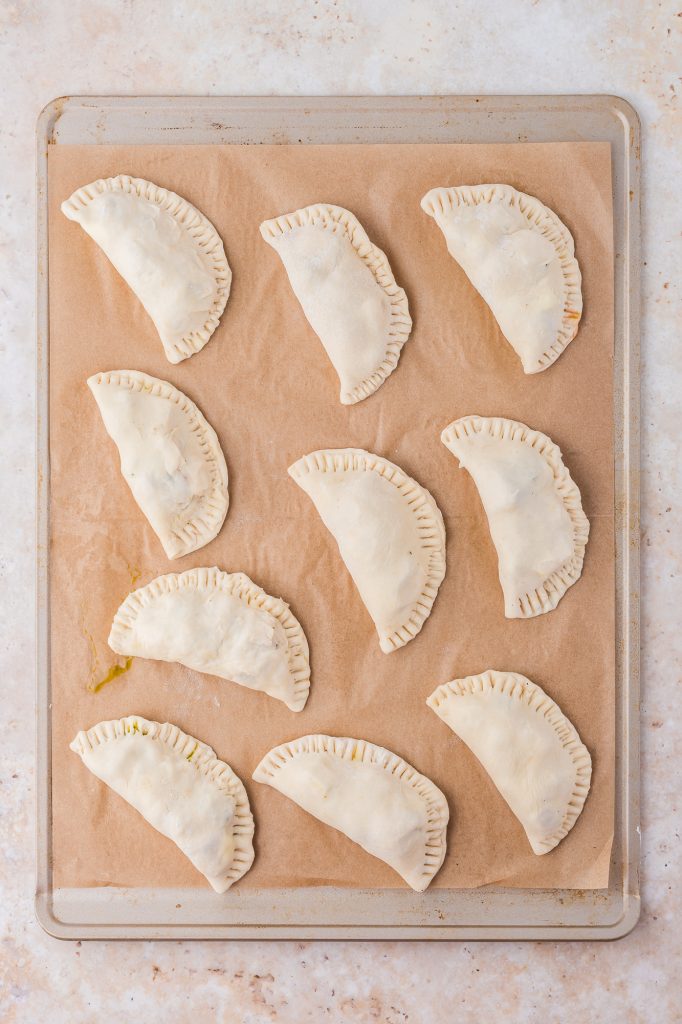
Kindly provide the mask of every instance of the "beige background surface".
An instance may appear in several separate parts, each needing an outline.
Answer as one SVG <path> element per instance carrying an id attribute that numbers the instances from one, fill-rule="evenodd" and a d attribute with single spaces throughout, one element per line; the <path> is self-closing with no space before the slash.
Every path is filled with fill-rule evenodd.
<path id="1" fill-rule="evenodd" d="M 490 882 L 547 887 L 597 888 L 607 884 L 613 809 L 613 689 L 612 226 L 609 146 L 592 143 L 523 146 L 57 147 L 49 155 L 50 235 L 51 512 L 54 880 L 56 885 L 203 885 L 207 883 L 170 841 L 160 836 L 85 769 L 67 745 L 79 729 L 132 713 L 175 724 L 213 746 L 246 783 L 256 822 L 256 862 L 239 886 L 317 885 L 402 886 L 392 870 L 270 789 L 250 781 L 255 766 L 270 747 L 310 731 L 363 737 L 396 751 L 445 791 L 451 810 L 447 858 L 434 884 L 463 888 Z M 290 603 L 310 639 L 312 669 L 311 697 L 299 716 L 266 696 L 172 665 L 136 659 L 130 671 L 93 693 L 88 690 L 116 660 L 105 644 L 112 618 L 135 575 L 139 586 L 160 573 L 209 564 L 245 573 Z M 430 490 L 446 518 L 448 570 L 430 618 L 418 638 L 388 657 L 379 650 L 375 630 L 332 541 L 309 500 L 287 476 L 286 467 L 311 449 L 346 446 L 365 448 L 393 460 Z M 436 184 L 503 180 L 539 198 L 559 213 L 573 233 L 582 272 L 585 313 L 576 339 L 550 370 L 527 377 L 485 305 L 446 251 L 441 232 L 419 207 L 420 196 Z M 505 620 L 494 549 L 474 484 L 438 438 L 451 419 L 471 413 L 510 416 L 547 433 L 561 446 L 592 526 L 583 576 L 552 613 L 531 620 Z M 77 186 L 121 172 L 149 179 L 188 198 L 211 219 L 222 237 L 235 278 L 222 323 L 203 352 L 174 367 L 166 361 L 151 320 L 94 242 L 58 208 Z M 259 237 L 260 221 L 320 200 L 350 208 L 389 258 L 396 278 L 407 293 L 415 326 L 395 372 L 374 396 L 350 408 L 339 405 L 337 378 L 291 291 L 279 257 Z M 533 854 L 524 833 L 477 761 L 423 703 L 439 683 L 491 667 L 522 672 L 546 689 L 576 726 L 594 761 L 592 790 L 580 820 L 560 847 L 540 859 Z M 231 507 L 219 538 L 200 551 L 170 564 L 119 473 L 118 457 L 84 381 L 95 371 L 131 367 L 169 380 L 194 399 L 219 434 L 230 472 Z M 72 811 L 78 801 L 86 813 L 87 827 Z"/>
<path id="2" fill-rule="evenodd" d="M 483 17 L 481 0 L 372 0 L 291 0 L 176 0 L 171 18 L 152 0 L 8 0 L 0 6 L 1 123 L 0 284 L 0 418 L 4 431 L 0 454 L 3 528 L 0 532 L 0 575 L 2 590 L 0 800 L 0 1015 L 11 1024 L 167 1021 L 190 1024 L 206 1019 L 224 1023 L 445 1024 L 490 1020 L 529 1024 L 669 1024 L 680 1019 L 680 917 L 682 726 L 679 703 L 682 674 L 681 455 L 682 389 L 679 326 L 682 317 L 679 178 L 682 131 L 679 72 L 682 20 L 674 0 L 625 0 L 597 5 L 593 0 L 488 0 Z M 617 93 L 631 101 L 642 119 L 644 157 L 642 395 L 642 599 L 642 919 L 632 934 L 616 943 L 500 942 L 493 943 L 171 942 L 58 942 L 43 933 L 35 919 L 34 634 L 34 397 L 35 353 L 34 186 L 35 120 L 44 103 L 67 92 L 91 94 L 206 94 Z"/>

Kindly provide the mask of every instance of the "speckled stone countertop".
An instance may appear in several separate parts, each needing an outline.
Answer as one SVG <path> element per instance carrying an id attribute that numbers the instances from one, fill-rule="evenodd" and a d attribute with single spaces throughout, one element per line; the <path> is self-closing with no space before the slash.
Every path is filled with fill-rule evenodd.
<path id="1" fill-rule="evenodd" d="M 2 528 L 0 532 L 2 727 L 0 755 L 0 1021 L 75 1024 L 97 1021 L 268 1022 L 334 1021 L 435 1024 L 457 1021 L 574 1022 L 669 1022 L 682 1020 L 682 946 L 680 942 L 680 849 L 681 715 L 678 711 L 682 646 L 680 566 L 680 426 L 682 415 L 680 204 L 682 9 L 670 0 L 572 0 L 423 0 L 358 0 L 354 2 L 235 0 L 1 0 L 0 5 L 0 174 L 0 340 L 3 368 L 0 378 Z M 638 109 L 644 128 L 643 405 L 643 676 L 642 733 L 643 802 L 642 919 L 632 935 L 612 944 L 187 943 L 61 943 L 44 935 L 34 918 L 34 592 L 34 126 L 38 111 L 51 99 L 62 94 L 240 94 L 485 93 L 600 92 L 622 94 Z"/>

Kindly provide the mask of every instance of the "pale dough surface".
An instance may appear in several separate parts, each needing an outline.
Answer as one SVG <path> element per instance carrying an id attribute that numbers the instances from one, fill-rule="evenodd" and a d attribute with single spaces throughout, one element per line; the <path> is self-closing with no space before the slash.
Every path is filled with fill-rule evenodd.
<path id="1" fill-rule="evenodd" d="M 302 737 L 273 749 L 263 759 L 252 775 L 256 781 L 270 785 L 318 819 L 342 832 L 368 852 L 389 864 L 416 892 L 425 890 L 443 862 L 446 850 L 446 828 L 450 812 L 445 798 L 435 785 L 390 751 L 363 740 L 316 735 Z"/>
<path id="2" fill-rule="evenodd" d="M 375 624 L 382 651 L 391 653 L 414 638 L 421 629 L 428 616 L 445 573 L 445 530 L 442 515 L 430 493 L 388 460 L 359 449 L 340 449 L 310 453 L 291 466 L 288 473 L 312 500 L 324 523 L 338 544 L 339 551 Z"/>
<path id="3" fill-rule="evenodd" d="M 216 329 L 229 295 L 232 276 L 221 240 L 212 224 L 183 198 L 146 180 L 119 175 L 83 186 L 62 203 L 62 213 L 82 227 L 100 247 L 140 300 L 157 328 L 168 360 L 176 364 L 201 350 Z"/>
<path id="4" fill-rule="evenodd" d="M 483 184 L 448 188 L 434 188 L 423 197 L 421 204 L 424 211 L 432 216 L 444 234 L 449 253 L 458 263 L 491 309 L 504 335 L 520 357 L 525 373 L 537 373 L 551 365 L 576 335 L 582 311 L 581 275 L 574 253 L 574 242 L 571 234 L 555 213 L 535 198 L 504 184 Z"/>
<path id="5" fill-rule="evenodd" d="M 490 670 L 480 675 L 452 681 L 438 688 L 427 700 L 427 704 L 467 745 L 485 768 L 512 811 L 522 824 L 535 855 L 543 855 L 554 849 L 575 824 L 589 791 L 591 775 L 591 758 L 575 729 L 551 698 L 538 686 L 522 675 Z"/>
<path id="6" fill-rule="evenodd" d="M 552 611 L 570 587 L 580 578 L 589 531 L 589 522 L 583 511 L 580 492 L 563 462 L 561 452 L 548 436 L 521 423 L 507 419 L 471 416 L 452 422 L 441 434 L 442 441 L 474 479 L 487 516 L 491 534 L 498 556 L 498 568 L 507 618 L 527 618 Z"/>
<path id="7" fill-rule="evenodd" d="M 192 569 L 180 574 L 168 574 L 157 578 L 128 596 L 117 611 L 109 637 L 109 646 L 118 654 L 180 663 L 192 669 L 230 680 L 248 688 L 262 691 L 283 702 L 293 711 L 303 710 L 311 683 L 307 641 L 299 623 L 283 600 L 269 595 L 243 573 L 226 573 L 214 567 Z"/>
<path id="8" fill-rule="evenodd" d="M 397 285 L 386 255 L 372 243 L 357 218 L 350 211 L 331 205 L 317 204 L 265 222 L 261 226 L 262 237 L 279 254 L 286 269 L 291 286 L 310 324 L 320 339 L 339 377 L 341 388 L 340 399 L 343 404 L 354 404 L 374 393 L 397 366 L 401 348 L 409 336 L 412 324 L 404 290 Z"/>
<path id="9" fill-rule="evenodd" d="M 79 732 L 70 745 L 91 772 L 127 801 L 159 832 L 174 841 L 218 893 L 224 892 L 250 868 L 254 856 L 252 838 L 254 827 L 247 795 L 241 782 L 227 764 L 218 760 L 211 748 L 181 731 L 177 726 L 148 721 L 138 716 L 129 716 L 116 721 L 102 722 L 88 730 Z"/>
<path id="10" fill-rule="evenodd" d="M 107 431 L 118 447 L 121 472 L 141 509 L 159 538 L 168 557 L 173 559 L 202 547 L 214 538 L 222 526 L 229 505 L 227 465 L 215 431 L 188 397 L 169 383 L 134 370 L 122 370 L 95 374 L 87 383 L 97 403 Z"/>

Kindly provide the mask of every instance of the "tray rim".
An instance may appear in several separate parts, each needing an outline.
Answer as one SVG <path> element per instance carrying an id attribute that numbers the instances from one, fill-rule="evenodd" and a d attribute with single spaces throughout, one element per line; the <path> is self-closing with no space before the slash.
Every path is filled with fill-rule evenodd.
<path id="1" fill-rule="evenodd" d="M 37 849 L 35 913 L 46 933 L 64 939 L 194 938 L 235 939 L 395 939 L 536 940 L 615 939 L 629 934 L 640 914 L 639 881 L 639 343 L 640 317 L 640 118 L 631 104 L 620 97 L 606 94 L 534 95 L 474 96 L 209 96 L 64 96 L 47 103 L 37 121 L 37 209 L 36 482 L 37 528 L 36 547 Z M 616 696 L 616 796 L 614 845 L 621 844 L 620 878 L 605 891 L 620 903 L 613 918 L 595 902 L 590 923 L 561 921 L 562 894 L 573 902 L 576 891 L 515 889 L 437 890 L 433 893 L 473 894 L 483 901 L 516 897 L 520 907 L 544 899 L 557 905 L 557 919 L 551 923 L 479 923 L 387 922 L 323 923 L 317 922 L 209 923 L 133 921 L 66 919 L 61 895 L 52 889 L 50 859 L 51 765 L 49 635 L 49 361 L 47 209 L 47 146 L 58 143 L 59 122 L 66 116 L 81 115 L 92 131 L 98 130 L 96 114 L 105 108 L 113 118 L 134 108 L 138 116 L 168 111 L 176 118 L 179 110 L 201 119 L 210 142 L 189 143 L 163 138 L 165 144 L 227 144 L 226 132 L 249 129 L 249 119 L 270 114 L 275 120 L 260 130 L 272 132 L 286 114 L 307 119 L 334 112 L 340 119 L 339 130 L 350 133 L 368 129 L 378 112 L 416 118 L 408 129 L 421 137 L 426 115 L 442 118 L 434 127 L 448 127 L 462 117 L 498 118 L 533 115 L 598 114 L 613 121 L 613 129 L 622 134 L 622 151 L 612 150 L 614 173 L 614 224 L 620 223 L 622 250 L 616 252 L 614 304 L 616 316 L 614 365 L 616 416 L 616 491 L 617 625 L 617 680 L 625 684 Z M 320 889 L 308 890 L 261 890 L 268 894 L 314 892 L 318 899 L 337 894 L 371 897 L 376 891 Z M 140 890 L 107 890 L 110 900 L 139 913 Z M 217 112 L 238 117 L 240 126 L 230 125 L 230 116 L 219 121 L 205 119 Z M 389 902 L 401 890 L 382 890 L 382 900 Z M 535 141 L 527 136 L 496 141 Z M 168 895 L 183 890 L 157 890 Z M 617 189 L 617 167 L 622 178 Z"/>

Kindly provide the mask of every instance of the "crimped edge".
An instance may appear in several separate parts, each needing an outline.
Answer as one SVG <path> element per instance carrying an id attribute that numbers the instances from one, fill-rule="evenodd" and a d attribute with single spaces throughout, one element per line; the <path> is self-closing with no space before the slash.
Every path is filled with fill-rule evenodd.
<path id="1" fill-rule="evenodd" d="M 266 221 L 260 225 L 261 235 L 268 244 L 273 245 L 273 240 L 278 236 L 303 227 L 313 227 L 345 234 L 356 252 L 372 273 L 375 279 L 389 297 L 391 312 L 384 358 L 372 373 L 350 391 L 341 394 L 341 403 L 347 405 L 354 404 L 372 395 L 396 368 L 402 347 L 409 337 L 412 325 L 406 293 L 396 282 L 386 254 L 371 242 L 366 232 L 354 214 L 344 208 L 328 204 L 315 204 Z"/>
<path id="2" fill-rule="evenodd" d="M 135 733 L 163 743 L 189 763 L 221 791 L 235 800 L 235 816 L 233 830 L 235 844 L 233 861 L 224 876 L 228 888 L 248 871 L 254 861 L 254 852 L 252 840 L 254 833 L 254 821 L 246 791 L 242 781 L 226 763 L 218 759 L 212 747 L 183 732 L 176 724 L 152 722 L 140 716 L 132 715 L 120 719 L 100 722 L 88 730 L 79 732 L 70 744 L 70 749 L 82 757 L 87 751 L 105 743 L 117 741 Z"/>
<path id="3" fill-rule="evenodd" d="M 296 481 L 309 472 L 374 471 L 394 485 L 405 500 L 418 521 L 418 532 L 424 549 L 430 551 L 426 578 L 421 595 L 415 603 L 406 622 L 390 635 L 380 636 L 380 647 L 386 653 L 391 653 L 406 644 L 417 636 L 431 612 L 437 594 L 446 572 L 446 541 L 443 517 L 432 495 L 399 467 L 383 458 L 363 449 L 318 450 L 302 457 L 289 467 L 288 474 Z"/>
<path id="4" fill-rule="evenodd" d="M 440 686 L 426 699 L 426 704 L 444 721 L 441 708 L 452 699 L 478 693 L 491 693 L 504 695 L 523 702 L 535 713 L 542 716 L 552 727 L 563 748 L 568 751 L 575 770 L 575 779 L 572 793 L 559 829 L 541 841 L 542 851 L 533 850 L 540 855 L 549 852 L 565 837 L 574 825 L 582 810 L 590 788 L 592 765 L 590 753 L 582 742 L 576 729 L 553 700 L 541 688 L 526 677 L 517 673 L 488 670 L 481 674 L 454 680 Z M 514 743 L 514 737 L 510 735 L 507 742 Z M 449 723 L 445 722 L 452 731 L 457 732 Z"/>
<path id="5" fill-rule="evenodd" d="M 204 546 L 216 537 L 222 526 L 229 507 L 228 472 L 223 452 L 215 431 L 194 403 L 183 393 L 168 382 L 134 370 L 103 371 L 88 378 L 87 383 L 96 399 L 95 387 L 102 385 L 112 385 L 139 392 L 147 392 L 155 396 L 174 402 L 188 418 L 190 429 L 196 436 L 210 470 L 213 487 L 212 494 L 203 500 L 205 511 L 202 516 L 188 520 L 181 531 L 169 531 L 177 546 L 170 547 L 159 537 L 167 555 L 171 560 L 190 553 Z"/>
<path id="6" fill-rule="evenodd" d="M 149 201 L 171 215 L 174 219 L 190 236 L 208 262 L 210 270 L 216 283 L 216 293 L 212 307 L 206 320 L 201 326 L 185 335 L 180 340 L 169 345 L 162 339 L 169 361 L 177 363 L 200 351 L 207 343 L 217 327 L 230 293 L 232 274 L 225 253 L 223 243 L 214 226 L 202 213 L 182 197 L 147 180 L 126 175 L 120 175 L 105 179 L 99 179 L 77 189 L 61 206 L 64 215 L 78 223 L 78 212 L 105 192 L 122 192 Z M 178 358 L 172 359 L 168 349 Z"/>
<path id="7" fill-rule="evenodd" d="M 520 440 L 534 448 L 543 456 L 553 473 L 556 490 L 563 502 L 572 522 L 574 550 L 572 557 L 556 570 L 543 582 L 542 587 L 515 597 L 519 614 L 510 615 L 505 611 L 507 618 L 529 618 L 553 610 L 571 585 L 577 582 L 581 575 L 590 525 L 582 507 L 580 491 L 562 460 L 561 450 L 548 436 L 520 422 L 504 418 L 491 418 L 472 415 L 453 421 L 442 432 L 441 441 L 458 458 L 457 454 L 451 446 L 455 441 L 485 431 L 492 437 L 498 439 Z"/>
<path id="8" fill-rule="evenodd" d="M 421 200 L 421 208 L 437 222 L 446 218 L 447 214 L 461 205 L 474 206 L 484 203 L 498 202 L 517 207 L 529 222 L 529 227 L 539 231 L 554 247 L 560 262 L 564 281 L 564 302 L 561 326 L 557 338 L 542 354 L 535 369 L 524 369 L 526 373 L 537 373 L 549 367 L 558 357 L 577 334 L 583 307 L 581 285 L 582 278 L 580 268 L 575 256 L 574 240 L 568 228 L 552 210 L 535 197 L 521 192 L 507 184 L 482 184 L 477 186 L 439 187 L 430 190 Z"/>
<path id="9" fill-rule="evenodd" d="M 276 787 L 275 781 L 278 770 L 286 763 L 305 753 L 328 753 L 342 760 L 379 766 L 410 786 L 422 797 L 427 807 L 427 837 L 425 843 L 422 877 L 424 883 L 416 885 L 405 879 L 412 888 L 420 892 L 425 890 L 442 865 L 446 850 L 446 829 L 449 818 L 449 808 L 445 796 L 433 782 L 393 752 L 366 740 L 317 734 L 310 734 L 282 744 L 271 749 L 262 759 L 252 774 L 254 781 Z"/>
<path id="10" fill-rule="evenodd" d="M 113 620 L 108 642 L 114 652 L 125 655 L 127 647 L 127 635 L 133 627 L 140 609 L 151 603 L 161 595 L 178 591 L 184 588 L 203 591 L 218 590 L 237 598 L 244 604 L 265 611 L 278 621 L 286 634 L 289 669 L 293 688 L 291 700 L 284 702 L 290 710 L 297 712 L 302 710 L 307 700 L 310 687 L 309 647 L 303 629 L 283 599 L 272 597 L 242 572 L 229 574 L 215 567 L 197 567 L 178 574 L 171 573 L 159 576 L 146 585 L 130 593 L 119 607 Z"/>

